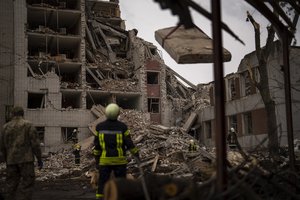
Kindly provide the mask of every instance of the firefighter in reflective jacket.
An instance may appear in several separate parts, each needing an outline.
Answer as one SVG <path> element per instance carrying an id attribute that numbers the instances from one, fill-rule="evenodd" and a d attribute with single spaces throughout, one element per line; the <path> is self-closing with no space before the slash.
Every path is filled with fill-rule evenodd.
<path id="1" fill-rule="evenodd" d="M 73 153 L 75 158 L 75 164 L 78 165 L 80 164 L 80 156 L 81 146 L 78 142 L 78 139 L 74 139 L 73 149 Z"/>
<path id="2" fill-rule="evenodd" d="M 139 159 L 139 155 L 138 150 L 135 146 L 130 136 L 130 132 L 126 124 L 122 122 L 117 119 L 121 110 L 117 104 L 112 103 L 107 106 L 105 110 L 106 120 L 99 123 L 96 127 L 96 134 L 94 140 L 94 144 L 95 146 L 93 151 L 96 161 L 96 167 L 99 171 L 99 176 L 98 187 L 96 193 L 96 199 L 103 199 L 104 197 L 103 191 L 105 183 L 109 180 L 111 172 L 114 172 L 115 177 L 126 177 L 126 167 L 128 162 L 126 158 L 126 150 L 130 151 L 132 155 Z"/>
<path id="3" fill-rule="evenodd" d="M 197 149 L 196 145 L 194 140 L 190 140 L 189 147 L 188 146 L 189 152 L 195 152 Z"/>

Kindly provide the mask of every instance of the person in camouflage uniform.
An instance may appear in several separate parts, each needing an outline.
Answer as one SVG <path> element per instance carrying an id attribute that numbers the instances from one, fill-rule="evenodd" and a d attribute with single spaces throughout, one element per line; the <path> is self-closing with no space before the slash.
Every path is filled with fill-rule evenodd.
<path id="1" fill-rule="evenodd" d="M 6 164 L 6 200 L 12 200 L 17 199 L 28 200 L 32 199 L 33 188 L 35 179 L 34 162 L 34 155 L 37 159 L 38 163 L 38 167 L 41 169 L 43 165 L 41 154 L 40 142 L 39 141 L 36 129 L 31 123 L 23 118 L 24 114 L 24 111 L 22 107 L 14 107 L 12 111 L 13 119 L 4 125 L 0 137 L 0 149 L 4 157 Z"/>

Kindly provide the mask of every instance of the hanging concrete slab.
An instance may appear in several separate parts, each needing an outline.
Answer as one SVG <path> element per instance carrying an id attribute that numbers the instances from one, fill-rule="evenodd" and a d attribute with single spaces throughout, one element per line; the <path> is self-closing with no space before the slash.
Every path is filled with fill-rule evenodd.
<path id="1" fill-rule="evenodd" d="M 197 118 L 197 114 L 194 112 L 192 112 L 189 117 L 187 121 L 185 123 L 183 127 L 182 126 L 183 131 L 187 132 L 185 133 L 189 132 L 189 131 L 196 120 Z"/>
<path id="2" fill-rule="evenodd" d="M 178 64 L 206 63 L 213 63 L 213 52 L 212 39 L 209 37 L 202 31 L 197 27 L 192 28 L 190 29 L 186 29 L 182 26 L 178 27 L 171 27 L 162 29 L 155 31 L 155 39 L 169 54 Z M 223 62 L 227 62 L 231 60 L 231 53 L 223 47 Z"/>

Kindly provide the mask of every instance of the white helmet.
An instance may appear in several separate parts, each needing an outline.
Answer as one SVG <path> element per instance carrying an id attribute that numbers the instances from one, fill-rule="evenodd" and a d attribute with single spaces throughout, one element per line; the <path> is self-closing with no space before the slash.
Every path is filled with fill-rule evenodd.
<path id="1" fill-rule="evenodd" d="M 233 127 L 229 130 L 231 130 L 231 132 L 235 132 L 235 129 Z"/>
<path id="2" fill-rule="evenodd" d="M 106 108 L 105 110 L 105 114 L 108 119 L 112 120 L 116 120 L 118 117 L 120 113 L 120 109 L 118 105 L 114 103 L 110 103 Z"/>
<path id="3" fill-rule="evenodd" d="M 190 142 L 190 144 L 194 144 L 194 140 L 192 139 L 188 142 Z"/>

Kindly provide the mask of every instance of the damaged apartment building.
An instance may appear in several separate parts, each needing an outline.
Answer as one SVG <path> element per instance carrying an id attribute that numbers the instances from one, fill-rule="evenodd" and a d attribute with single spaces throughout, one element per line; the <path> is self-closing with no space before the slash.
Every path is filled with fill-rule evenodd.
<path id="1" fill-rule="evenodd" d="M 174 125 L 184 114 L 183 110 L 186 100 L 191 97 L 191 91 L 196 91 L 196 86 L 186 87 L 175 77 L 181 76 L 165 65 L 154 45 L 137 37 L 138 30 L 126 30 L 124 21 L 120 17 L 120 10 L 118 2 L 114 1 L 84 0 L 1 0 L 0 5 L 1 13 L 0 36 L 0 84 L 1 97 L 0 102 L 0 122 L 1 126 L 10 119 L 9 111 L 15 104 L 25 108 L 25 118 L 33 122 L 44 145 L 45 152 L 55 151 L 64 146 L 74 134 L 80 141 L 92 135 L 89 125 L 99 118 L 90 111 L 96 106 L 104 107 L 111 102 L 116 102 L 123 109 L 133 109 L 147 113 L 151 122 L 168 126 Z"/>
<path id="2" fill-rule="evenodd" d="M 225 116 L 227 133 L 232 126 L 237 132 L 239 141 L 242 147 L 252 149 L 262 142 L 267 136 L 267 113 L 260 93 L 253 83 L 252 79 L 259 81 L 258 62 L 255 51 L 246 55 L 241 61 L 237 72 L 229 74 L 224 78 L 225 86 Z M 282 53 L 282 49 L 278 40 L 274 45 L 273 51 L 270 57 L 268 65 L 269 87 L 270 92 L 275 104 L 276 120 L 277 128 L 280 145 L 287 146 L 287 134 L 284 80 Z M 300 80 L 299 61 L 300 49 L 296 46 L 290 46 L 290 52 L 291 96 L 294 136 L 295 140 L 300 138 L 300 125 L 299 121 L 300 117 Z M 202 143 L 209 146 L 214 145 L 215 131 L 214 102 L 214 84 L 212 81 L 210 91 L 210 105 L 201 110 L 198 114 L 198 121 L 201 125 L 201 134 L 200 139 Z M 265 142 L 263 146 L 268 145 Z"/>

